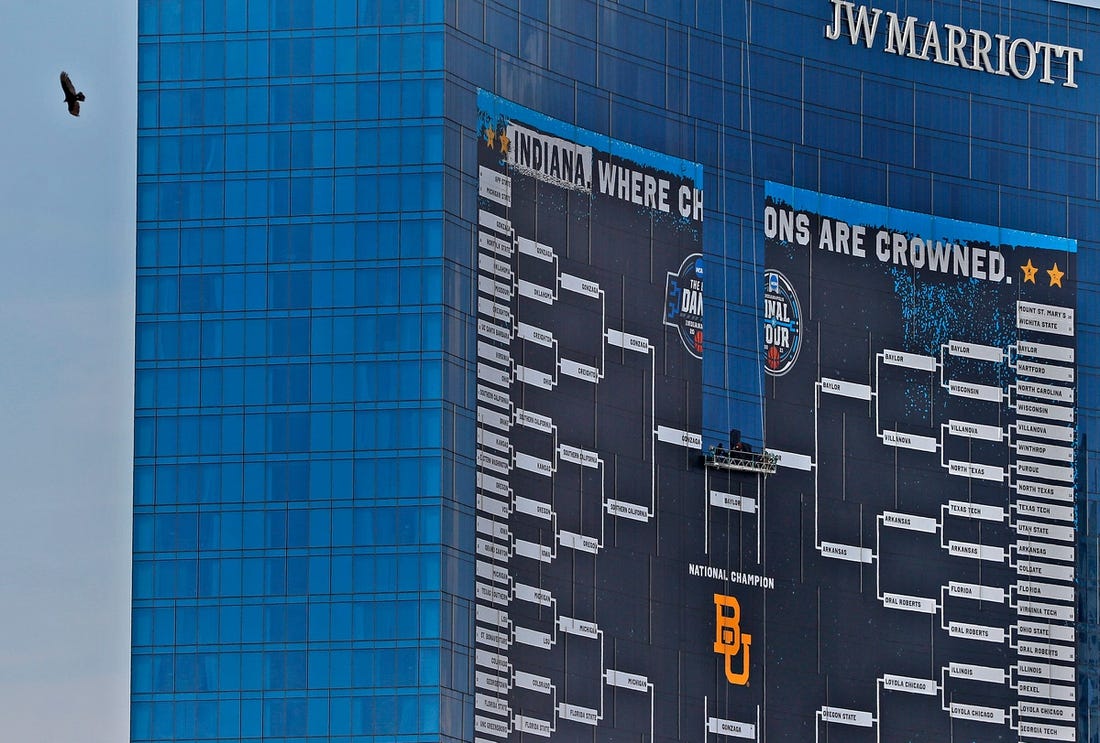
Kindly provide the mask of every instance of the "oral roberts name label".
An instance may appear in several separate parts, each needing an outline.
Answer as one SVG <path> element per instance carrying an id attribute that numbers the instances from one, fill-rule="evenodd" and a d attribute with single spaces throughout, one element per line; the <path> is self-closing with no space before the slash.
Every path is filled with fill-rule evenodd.
<path id="1" fill-rule="evenodd" d="M 935 614 L 938 609 L 936 600 L 931 598 L 921 597 L 890 593 L 885 593 L 882 599 L 884 607 L 930 614 Z"/>
<path id="2" fill-rule="evenodd" d="M 957 622 L 949 622 L 949 634 L 953 637 L 957 637 L 995 643 L 1003 643 L 1005 638 L 1005 632 L 1003 628 L 999 627 L 972 624 Z"/>
<path id="3" fill-rule="evenodd" d="M 1048 660 L 1069 663 L 1075 661 L 1075 647 L 1071 645 L 1059 645 L 1048 643 L 1027 641 L 1020 639 L 1017 644 L 1018 653 L 1023 656 L 1039 657 Z"/>

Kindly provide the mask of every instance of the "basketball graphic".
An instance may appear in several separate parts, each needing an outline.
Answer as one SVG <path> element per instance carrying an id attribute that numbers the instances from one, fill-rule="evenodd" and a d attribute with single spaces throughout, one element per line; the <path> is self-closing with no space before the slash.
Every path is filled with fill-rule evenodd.
<path id="1" fill-rule="evenodd" d="M 782 376 L 792 368 L 797 358 L 801 345 L 801 312 L 797 296 L 790 281 L 779 271 L 768 269 L 765 273 L 764 340 L 764 351 L 765 371 L 772 376 Z"/>

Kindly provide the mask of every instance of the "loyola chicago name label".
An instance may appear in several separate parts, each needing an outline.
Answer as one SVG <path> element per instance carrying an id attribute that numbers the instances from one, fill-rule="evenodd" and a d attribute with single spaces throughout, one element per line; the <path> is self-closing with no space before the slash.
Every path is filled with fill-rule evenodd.
<path id="1" fill-rule="evenodd" d="M 1025 80 L 1040 73 L 1040 83 L 1051 84 L 1060 81 L 1064 87 L 1077 88 L 1075 80 L 1076 64 L 1083 60 L 1083 49 L 987 32 L 946 23 L 939 25 L 933 20 L 923 22 L 914 16 L 900 17 L 895 13 L 844 0 L 830 0 L 833 7 L 832 22 L 824 29 L 826 38 L 834 41 L 846 36 L 852 45 L 861 43 L 869 50 L 879 43 L 883 52 L 931 62 Z"/>

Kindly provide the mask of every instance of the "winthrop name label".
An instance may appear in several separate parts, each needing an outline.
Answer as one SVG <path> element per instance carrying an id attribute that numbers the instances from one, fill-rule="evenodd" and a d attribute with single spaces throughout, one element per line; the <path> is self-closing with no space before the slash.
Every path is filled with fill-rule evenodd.
<path id="1" fill-rule="evenodd" d="M 1038 73 L 1040 83 L 1053 84 L 1060 82 L 1064 87 L 1077 88 L 1075 77 L 1077 63 L 1083 61 L 1083 49 L 987 32 L 946 23 L 939 25 L 933 20 L 924 22 L 913 16 L 900 17 L 895 13 L 844 0 L 830 0 L 833 10 L 831 23 L 824 28 L 826 38 L 834 41 L 846 37 L 853 46 L 861 43 L 869 50 L 879 43 L 883 52 L 1027 81 Z"/>

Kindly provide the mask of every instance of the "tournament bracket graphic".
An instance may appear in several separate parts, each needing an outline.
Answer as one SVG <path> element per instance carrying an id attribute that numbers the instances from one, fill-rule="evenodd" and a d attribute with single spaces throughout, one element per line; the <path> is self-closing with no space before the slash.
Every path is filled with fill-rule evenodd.
<path id="1" fill-rule="evenodd" d="M 478 126 L 476 539 L 474 740 L 479 741 L 674 741 L 754 734 L 760 693 L 757 656 L 763 644 L 757 612 L 762 580 L 730 571 L 741 517 L 756 521 L 726 475 L 710 481 L 701 456 L 702 300 L 705 276 L 702 259 L 702 169 L 697 165 L 593 134 L 481 91 Z M 708 481 L 724 499 L 719 508 L 708 504 Z"/>
<path id="2" fill-rule="evenodd" d="M 777 585 L 766 594 L 767 642 L 763 655 L 769 696 L 762 712 L 765 737 L 776 740 L 913 741 L 1076 741 L 1076 676 L 1076 243 L 1071 239 L 1014 231 L 867 204 L 768 183 L 763 218 L 766 249 L 762 359 L 766 373 L 766 442 L 779 461 L 776 474 L 768 478 L 762 561 Z"/>

